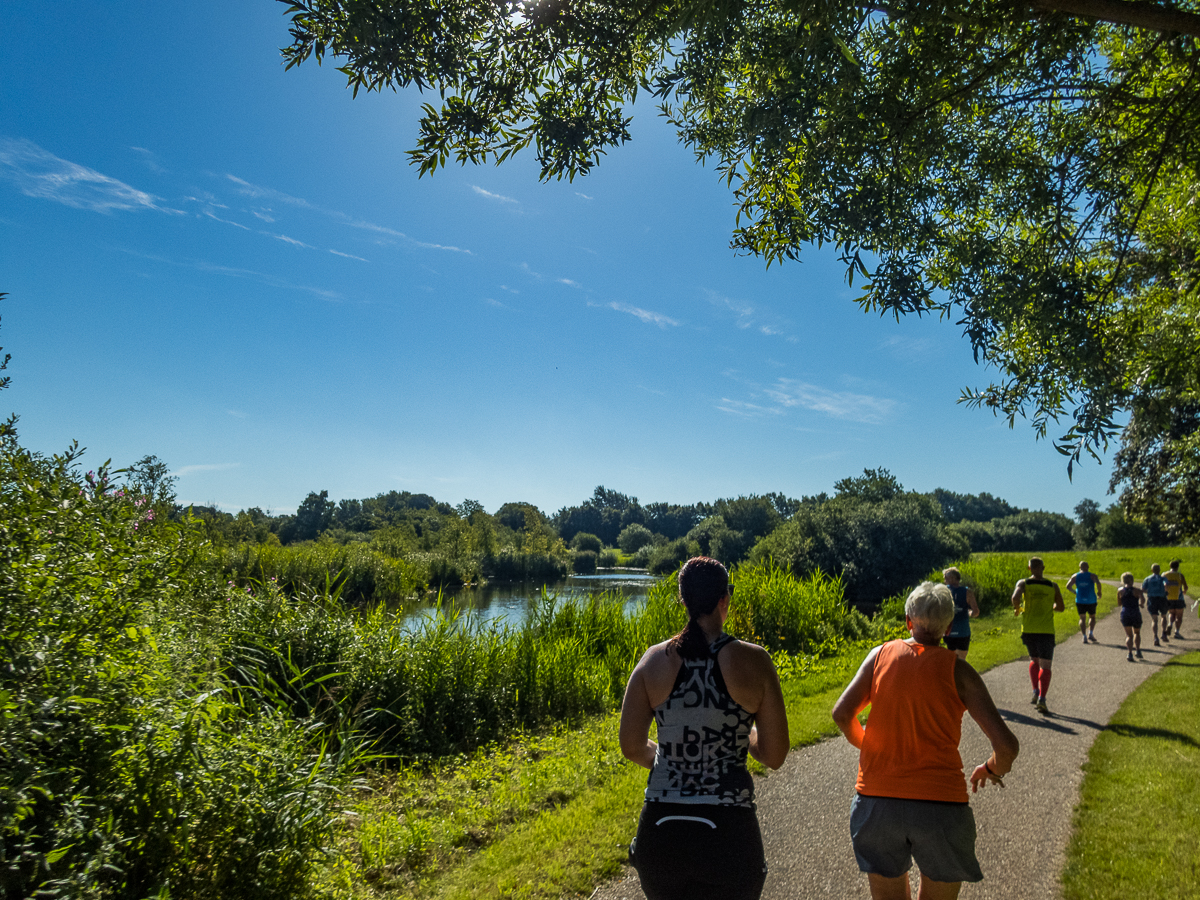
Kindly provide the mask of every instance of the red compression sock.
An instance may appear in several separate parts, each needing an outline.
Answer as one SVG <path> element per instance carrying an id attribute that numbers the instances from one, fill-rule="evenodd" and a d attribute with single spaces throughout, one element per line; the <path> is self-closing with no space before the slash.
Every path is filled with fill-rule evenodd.
<path id="1" fill-rule="evenodd" d="M 1034 692 L 1039 691 L 1039 676 L 1040 668 L 1037 660 L 1031 659 L 1029 665 L 1029 674 Z"/>
<path id="2" fill-rule="evenodd" d="M 1038 678 L 1040 696 L 1044 698 L 1046 697 L 1052 674 L 1051 670 L 1046 669 L 1042 669 Z"/>

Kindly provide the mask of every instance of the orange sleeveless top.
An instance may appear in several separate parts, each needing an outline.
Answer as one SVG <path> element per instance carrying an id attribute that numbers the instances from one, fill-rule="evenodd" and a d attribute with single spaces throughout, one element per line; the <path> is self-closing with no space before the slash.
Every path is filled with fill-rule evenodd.
<path id="1" fill-rule="evenodd" d="M 944 648 L 895 640 L 883 645 L 876 657 L 871 688 L 871 707 L 862 747 L 856 788 L 859 795 L 963 803 L 969 802 L 959 750 L 962 717 L 966 709 L 958 695 L 954 678 L 956 654 Z"/>

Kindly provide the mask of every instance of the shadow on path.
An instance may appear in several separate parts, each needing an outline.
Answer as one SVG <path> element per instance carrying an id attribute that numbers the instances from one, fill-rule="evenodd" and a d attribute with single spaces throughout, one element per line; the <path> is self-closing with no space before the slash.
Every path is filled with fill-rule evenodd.
<path id="1" fill-rule="evenodd" d="M 1103 725 L 1092 721 L 1068 716 L 1057 715 L 1053 713 L 1033 715 L 1024 714 L 1005 709 L 999 709 L 1001 716 L 1008 722 L 1018 724 L 1032 728 L 1055 731 L 1066 734 L 1079 734 L 1077 730 L 1061 723 L 1071 722 L 1089 727 L 1097 731 L 1102 730 Z"/>
<path id="2" fill-rule="evenodd" d="M 1127 737 L 1140 738 L 1156 738 L 1176 742 L 1195 749 L 1200 749 L 1200 744 L 1189 735 L 1164 729 L 1121 724 L 1111 724 L 1105 730 Z"/>

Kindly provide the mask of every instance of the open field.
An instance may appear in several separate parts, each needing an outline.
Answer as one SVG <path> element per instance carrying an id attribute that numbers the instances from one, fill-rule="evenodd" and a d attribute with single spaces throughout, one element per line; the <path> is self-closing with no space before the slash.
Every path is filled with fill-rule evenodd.
<path id="1" fill-rule="evenodd" d="M 1124 571 L 1132 572 L 1138 585 L 1150 573 L 1151 565 L 1157 562 L 1165 572 L 1172 559 L 1181 559 L 1181 571 L 1186 575 L 1190 572 L 1196 573 L 1192 580 L 1200 587 L 1200 547 L 1152 547 L 1146 548 L 1056 552 L 1040 554 L 1045 562 L 1047 575 L 1068 577 L 1077 570 L 1079 561 L 1086 560 L 1091 571 L 1103 579 L 1118 580 Z"/>

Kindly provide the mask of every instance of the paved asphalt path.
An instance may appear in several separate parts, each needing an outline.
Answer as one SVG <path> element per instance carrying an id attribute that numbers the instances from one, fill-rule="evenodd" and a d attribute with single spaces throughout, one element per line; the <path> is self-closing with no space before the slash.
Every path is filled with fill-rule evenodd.
<path id="1" fill-rule="evenodd" d="M 1059 881 L 1084 764 L 1092 742 L 1130 692 L 1174 654 L 1200 648 L 1200 630 L 1193 616 L 1185 616 L 1183 638 L 1154 648 L 1149 615 L 1143 612 L 1143 661 L 1127 662 L 1123 631 L 1115 611 L 1096 624 L 1097 644 L 1085 645 L 1079 635 L 1057 646 L 1048 698 L 1050 716 L 1040 716 L 1030 704 L 1031 691 L 1027 658 L 991 669 L 983 677 L 1002 715 L 1020 739 L 1021 751 L 1003 789 L 992 784 L 971 797 L 978 828 L 977 852 L 985 878 L 981 883 L 963 885 L 961 900 L 1044 900 L 1061 896 Z M 849 814 L 857 771 L 857 751 L 840 737 L 792 752 L 782 768 L 757 782 L 757 799 L 769 870 L 763 900 L 817 897 L 869 898 L 866 876 L 857 871 L 849 835 Z M 592 900 L 645 900 L 635 872 L 627 867 L 623 875 L 597 889 Z M 991 753 L 988 743 L 971 718 L 965 715 L 961 751 L 967 773 Z M 1076 615 L 1069 596 L 1065 615 Z"/>

